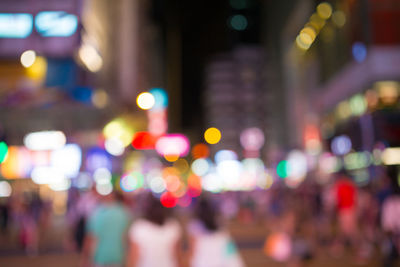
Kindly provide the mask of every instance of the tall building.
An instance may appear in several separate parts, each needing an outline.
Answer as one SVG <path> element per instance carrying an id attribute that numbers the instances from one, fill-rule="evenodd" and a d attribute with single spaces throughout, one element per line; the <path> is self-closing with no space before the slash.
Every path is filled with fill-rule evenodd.
<path id="1" fill-rule="evenodd" d="M 266 62 L 266 58 L 264 50 L 260 46 L 252 45 L 239 46 L 229 53 L 217 55 L 206 67 L 205 84 L 205 92 L 204 96 L 206 124 L 207 127 L 216 127 L 221 130 L 222 136 L 221 142 L 213 146 L 214 152 L 223 149 L 233 150 L 243 157 L 240 141 L 240 135 L 243 130 L 254 127 L 261 129 L 264 134 L 268 134 L 269 123 L 268 118 L 268 111 L 267 84 L 265 72 Z"/>

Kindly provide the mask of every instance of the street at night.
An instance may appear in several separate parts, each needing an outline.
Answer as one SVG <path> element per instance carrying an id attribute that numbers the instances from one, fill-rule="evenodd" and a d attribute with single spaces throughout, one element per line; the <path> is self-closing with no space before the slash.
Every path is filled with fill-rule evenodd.
<path id="1" fill-rule="evenodd" d="M 0 0 L 0 267 L 134 267 L 309 267 L 332 266 L 400 267 L 400 4 L 399 0 L 114 0 Z"/>

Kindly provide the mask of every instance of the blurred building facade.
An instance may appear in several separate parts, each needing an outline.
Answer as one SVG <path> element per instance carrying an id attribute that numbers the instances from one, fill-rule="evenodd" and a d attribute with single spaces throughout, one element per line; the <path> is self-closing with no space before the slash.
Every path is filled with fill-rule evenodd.
<path id="1" fill-rule="evenodd" d="M 215 151 L 227 149 L 239 152 L 243 150 L 240 143 L 240 134 L 246 129 L 255 127 L 261 130 L 266 136 L 269 128 L 268 116 L 269 112 L 269 101 L 267 91 L 267 83 L 265 75 L 266 61 L 265 51 L 259 46 L 247 46 L 239 46 L 230 53 L 218 55 L 211 61 L 206 70 L 206 90 L 204 95 L 205 111 L 208 127 L 214 126 L 219 128 L 223 135 L 222 141 L 214 146 Z"/>
<path id="2" fill-rule="evenodd" d="M 157 27 L 153 25 L 148 14 L 151 7 L 151 1 L 94 1 L 88 0 L 66 1 L 41 1 L 1 1 L 0 8 L 4 21 L 9 15 L 22 28 L 24 21 L 17 21 L 23 15 L 29 19 L 31 28 L 27 30 L 27 35 L 18 37 L 4 35 L 0 37 L 1 57 L 0 85 L 2 85 L 0 122 L 11 144 L 21 144 L 24 135 L 30 132 L 55 129 L 64 131 L 69 136 L 81 131 L 100 131 L 109 120 L 122 113 L 128 113 L 141 121 L 145 120 L 145 113 L 138 111 L 135 100 L 139 92 L 146 91 L 153 87 L 164 86 L 164 77 L 160 36 Z M 20 63 L 22 53 L 30 49 L 36 53 L 35 65 L 24 67 Z M 68 28 L 68 19 L 72 20 L 71 32 L 59 34 L 54 28 L 61 25 Z"/>
<path id="3" fill-rule="evenodd" d="M 288 146 L 307 148 L 309 129 L 315 127 L 322 129 L 315 139 L 323 138 L 328 151 L 330 140 L 336 135 L 347 134 L 352 138 L 355 150 L 372 150 L 377 140 L 386 140 L 389 145 L 399 145 L 394 135 L 399 132 L 398 119 L 399 109 L 399 42 L 398 38 L 399 24 L 399 6 L 397 1 L 298 1 L 291 12 L 284 29 L 280 34 L 280 43 L 283 48 L 282 59 L 282 73 L 286 80 L 281 84 L 285 87 L 288 124 Z"/>

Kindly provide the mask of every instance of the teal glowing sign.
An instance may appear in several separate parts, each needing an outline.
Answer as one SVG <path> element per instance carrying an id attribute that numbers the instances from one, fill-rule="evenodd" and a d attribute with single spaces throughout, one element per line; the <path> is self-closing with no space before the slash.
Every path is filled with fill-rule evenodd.
<path id="1" fill-rule="evenodd" d="M 72 35 L 76 32 L 78 25 L 78 21 L 77 16 L 68 13 L 63 11 L 44 11 L 37 14 L 35 18 L 35 27 L 37 31 L 41 36 L 48 37 L 67 37 Z"/>
<path id="2" fill-rule="evenodd" d="M 9 14 L 11 13 L 0 13 L 0 38 L 26 38 L 31 34 L 33 26 L 33 17 L 31 14 L 21 13 Z"/>

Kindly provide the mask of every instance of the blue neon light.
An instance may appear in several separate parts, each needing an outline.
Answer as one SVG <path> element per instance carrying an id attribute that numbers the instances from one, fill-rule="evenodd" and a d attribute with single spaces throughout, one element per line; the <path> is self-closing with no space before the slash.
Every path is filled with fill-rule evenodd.
<path id="1" fill-rule="evenodd" d="M 35 21 L 35 25 L 37 32 L 41 35 L 45 37 L 67 37 L 72 35 L 76 32 L 78 25 L 78 20 L 77 16 L 68 13 L 63 11 L 45 11 L 39 12 L 36 16 Z"/>
<path id="2" fill-rule="evenodd" d="M 11 13 L 0 13 L 0 38 L 24 38 L 28 37 L 31 33 L 33 28 L 33 17 L 31 14 L 21 13 L 9 14 Z"/>

